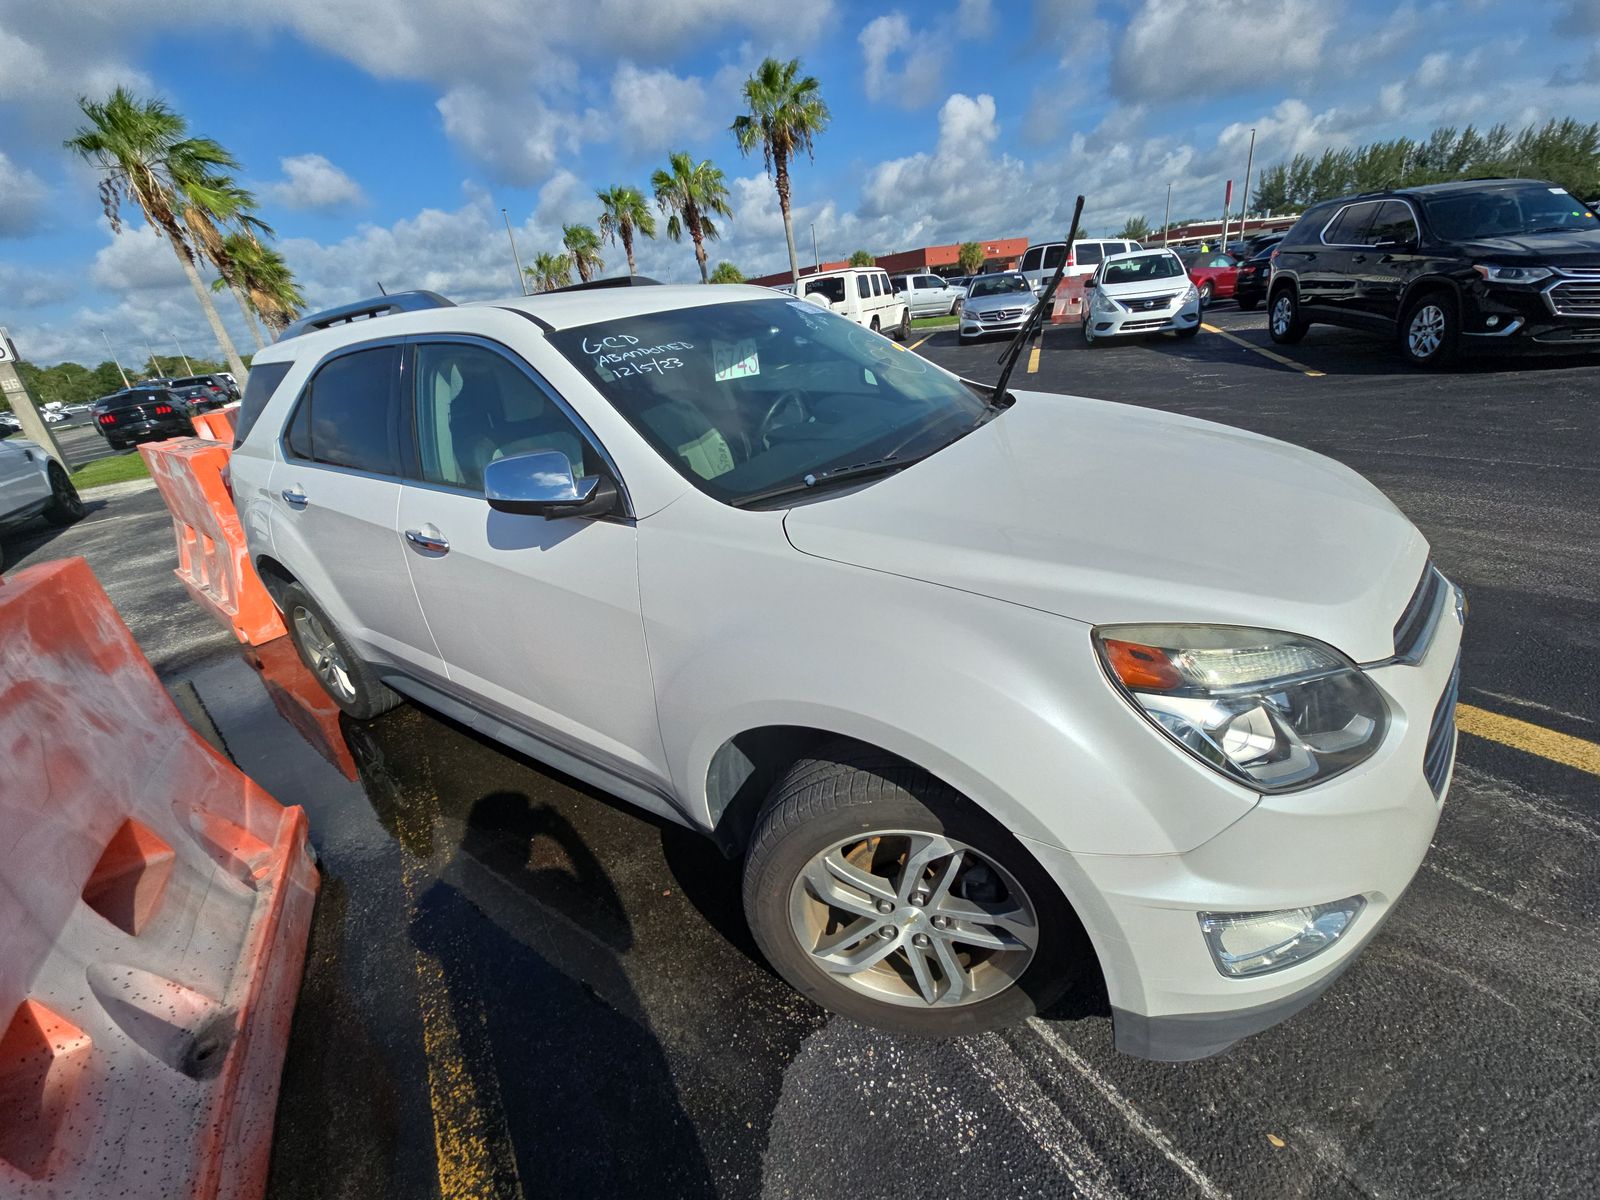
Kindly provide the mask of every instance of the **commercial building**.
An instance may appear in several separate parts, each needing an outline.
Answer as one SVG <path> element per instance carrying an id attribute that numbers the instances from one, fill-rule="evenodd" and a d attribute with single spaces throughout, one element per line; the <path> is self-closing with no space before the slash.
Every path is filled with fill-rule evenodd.
<path id="1" fill-rule="evenodd" d="M 876 257 L 875 265 L 893 274 L 928 272 L 949 276 L 962 274 L 959 264 L 960 243 L 905 250 Z M 1013 269 L 1028 246 L 1027 238 L 1013 237 L 980 242 L 985 256 L 983 270 Z M 753 284 L 770 286 L 790 282 L 790 272 L 784 271 L 748 280 Z M 849 265 L 848 260 L 821 263 L 821 271 L 842 269 Z M 813 265 L 802 264 L 800 271 L 802 276 L 813 274 L 818 269 Z"/>

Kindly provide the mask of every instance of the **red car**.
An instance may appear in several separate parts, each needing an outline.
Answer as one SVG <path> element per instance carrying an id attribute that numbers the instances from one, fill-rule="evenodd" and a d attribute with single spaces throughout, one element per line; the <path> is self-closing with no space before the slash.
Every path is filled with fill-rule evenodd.
<path id="1" fill-rule="evenodd" d="M 1235 292 L 1239 260 L 1231 254 L 1217 252 L 1195 254 L 1185 259 L 1189 277 L 1199 291 L 1200 302 L 1203 308 L 1214 299 L 1232 298 Z"/>

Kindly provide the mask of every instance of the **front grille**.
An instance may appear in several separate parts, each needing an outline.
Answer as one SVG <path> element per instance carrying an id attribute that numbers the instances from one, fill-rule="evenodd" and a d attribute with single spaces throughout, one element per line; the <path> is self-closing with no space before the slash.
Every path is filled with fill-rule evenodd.
<path id="1" fill-rule="evenodd" d="M 1006 322 L 1018 319 L 1023 316 L 1026 310 L 1019 308 L 1000 309 L 978 313 L 979 322 L 988 323 L 997 323 Z"/>
<path id="2" fill-rule="evenodd" d="M 1122 324 L 1121 329 L 1126 332 L 1136 332 L 1164 328 L 1168 323 L 1168 319 L 1163 317 L 1155 320 L 1127 321 Z"/>
<path id="3" fill-rule="evenodd" d="M 1142 312 L 1166 308 L 1178 293 L 1170 293 L 1157 296 L 1121 300 L 1121 302 L 1129 311 Z"/>
<path id="4" fill-rule="evenodd" d="M 1449 682 L 1439 701 L 1431 720 L 1423 767 L 1425 777 L 1436 799 L 1441 797 L 1454 758 L 1457 734 L 1455 712 L 1459 693 L 1460 663 L 1458 659 L 1452 671 Z"/>
<path id="5" fill-rule="evenodd" d="M 1566 280 L 1552 287 L 1547 294 L 1554 313 L 1564 316 L 1589 317 L 1600 316 L 1600 278 Z"/>
<path id="6" fill-rule="evenodd" d="M 1411 599 L 1395 625 L 1393 635 L 1394 655 L 1397 660 L 1414 663 L 1420 660 L 1426 650 L 1426 641 L 1434 626 L 1437 614 L 1445 599 L 1446 581 L 1442 574 L 1430 562 L 1425 568 L 1423 575 Z"/>

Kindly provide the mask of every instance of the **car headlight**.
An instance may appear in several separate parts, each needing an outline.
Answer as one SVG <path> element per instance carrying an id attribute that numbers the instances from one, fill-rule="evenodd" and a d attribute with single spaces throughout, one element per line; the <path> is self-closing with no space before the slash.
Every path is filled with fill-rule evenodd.
<path id="1" fill-rule="evenodd" d="M 1537 266 L 1522 266 L 1486 264 L 1473 264 L 1473 269 L 1487 281 L 1500 283 L 1527 284 L 1535 283 L 1551 276 L 1553 272 L 1548 268 Z"/>
<path id="2" fill-rule="evenodd" d="M 1367 760 L 1381 743 L 1390 719 L 1384 699 L 1365 674 L 1341 653 L 1315 640 L 1263 629 L 1194 625 L 1105 626 L 1094 631 L 1095 644 L 1103 665 L 1123 696 L 1162 733 L 1212 768 L 1257 790 L 1292 791 L 1325 781 Z"/>
<path id="3" fill-rule="evenodd" d="M 1192 301 L 1198 300 L 1199 293 L 1197 288 L 1191 283 L 1184 292 L 1179 304 L 1186 304 Z"/>

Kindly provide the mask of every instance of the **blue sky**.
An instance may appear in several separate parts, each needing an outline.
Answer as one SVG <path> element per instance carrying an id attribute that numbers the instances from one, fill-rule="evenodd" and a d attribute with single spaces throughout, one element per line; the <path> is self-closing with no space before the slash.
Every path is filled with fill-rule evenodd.
<path id="1" fill-rule="evenodd" d="M 797 240 L 806 258 L 814 221 L 824 258 L 974 238 L 1060 235 L 1077 191 L 1087 194 L 1090 229 L 1111 229 L 1136 212 L 1158 221 L 1169 182 L 1176 216 L 1214 213 L 1226 178 L 1242 179 L 1250 127 L 1258 129 L 1257 167 L 1290 154 L 1457 123 L 1512 123 L 1600 113 L 1600 0 L 1359 0 L 1335 5 L 1324 0 L 949 0 L 883 7 L 822 0 L 414 0 L 401 4 L 306 0 L 0 0 L 0 320 L 35 361 L 103 358 L 102 328 L 124 356 L 142 357 L 141 338 L 205 346 L 210 338 L 169 249 L 136 226 L 114 239 L 100 214 L 92 175 L 59 148 L 78 120 L 75 98 L 122 82 L 165 99 L 234 152 L 314 304 L 336 303 L 386 287 L 430 286 L 461 299 L 504 294 L 515 286 L 499 208 L 508 209 L 524 258 L 557 246 L 563 221 L 595 220 L 595 189 L 621 181 L 643 186 L 670 149 L 688 149 L 727 171 L 736 215 L 711 253 L 754 275 L 787 265 L 775 200 L 759 160 L 740 157 L 727 130 L 744 76 L 765 54 L 798 55 L 821 81 L 834 123 L 795 175 Z M 662 240 L 640 248 L 640 269 L 665 280 L 696 277 L 691 248 Z M 220 308 L 247 350 L 249 343 L 226 302 Z"/>

